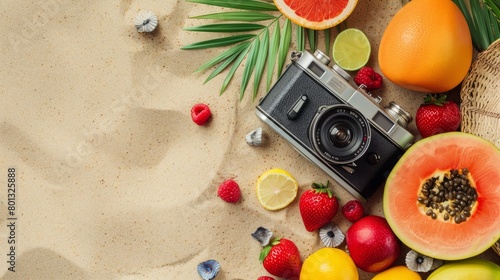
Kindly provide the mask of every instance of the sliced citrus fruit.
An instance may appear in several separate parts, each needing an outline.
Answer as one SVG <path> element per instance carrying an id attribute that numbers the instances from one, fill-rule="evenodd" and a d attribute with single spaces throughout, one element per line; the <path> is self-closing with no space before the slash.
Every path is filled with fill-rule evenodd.
<path id="1" fill-rule="evenodd" d="M 338 66 L 349 71 L 354 71 L 359 69 L 365 65 L 368 61 L 370 56 L 371 50 L 370 42 L 366 36 L 360 29 L 350 28 L 339 33 L 335 39 L 332 49 L 333 59 Z"/>
<path id="2" fill-rule="evenodd" d="M 274 0 L 276 7 L 288 18 L 295 23 L 306 28 L 318 30 L 326 29 L 334 26 L 340 23 L 350 15 L 356 6 L 358 0 L 338 0 L 334 1 L 316 0 Z"/>
<path id="3" fill-rule="evenodd" d="M 279 210 L 289 205 L 294 200 L 297 195 L 298 189 L 298 184 L 291 174 L 282 169 L 276 168 L 265 172 L 258 178 L 256 185 L 256 191 L 259 202 L 265 209 L 272 210 Z"/>

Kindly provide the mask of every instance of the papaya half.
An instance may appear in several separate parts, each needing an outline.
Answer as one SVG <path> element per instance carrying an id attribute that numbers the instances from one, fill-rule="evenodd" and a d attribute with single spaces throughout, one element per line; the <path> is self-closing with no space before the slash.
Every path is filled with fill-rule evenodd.
<path id="1" fill-rule="evenodd" d="M 480 254 L 493 245 L 500 237 L 500 150 L 490 142 L 477 136 L 461 132 L 450 132 L 435 135 L 418 141 L 408 149 L 395 166 L 388 177 L 384 190 L 383 203 L 384 214 L 390 226 L 398 238 L 409 247 L 424 255 L 443 260 L 460 260 Z"/>

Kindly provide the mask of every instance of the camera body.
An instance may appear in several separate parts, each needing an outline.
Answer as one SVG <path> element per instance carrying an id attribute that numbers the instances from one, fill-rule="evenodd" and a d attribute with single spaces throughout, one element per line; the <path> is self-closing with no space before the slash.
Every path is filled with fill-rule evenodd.
<path id="1" fill-rule="evenodd" d="M 330 59 L 320 51 L 313 53 L 305 52 L 292 52 L 291 57 L 292 62 L 257 106 L 256 113 L 259 118 L 290 143 L 300 153 L 319 167 L 359 200 L 366 201 L 385 180 L 396 163 L 406 150 L 414 142 L 414 136 L 405 129 L 411 120 L 411 116 L 392 101 L 386 108 L 380 106 L 380 98 L 374 98 L 361 87 L 356 87 L 350 80 L 350 75 L 337 66 L 328 67 Z"/>

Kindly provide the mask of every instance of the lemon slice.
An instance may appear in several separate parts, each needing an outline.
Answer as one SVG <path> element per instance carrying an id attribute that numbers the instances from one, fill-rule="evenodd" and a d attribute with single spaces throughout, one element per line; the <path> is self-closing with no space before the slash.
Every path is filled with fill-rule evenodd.
<path id="1" fill-rule="evenodd" d="M 338 34 L 334 42 L 332 49 L 333 59 L 337 65 L 345 70 L 352 71 L 357 70 L 366 65 L 370 57 L 371 49 L 370 42 L 364 33 L 357 29 L 351 28 L 343 31 Z"/>
<path id="2" fill-rule="evenodd" d="M 276 168 L 265 172 L 258 178 L 256 185 L 256 191 L 259 202 L 265 209 L 272 210 L 279 210 L 289 205 L 294 200 L 297 195 L 298 189 L 298 184 L 291 174 L 282 169 Z"/>

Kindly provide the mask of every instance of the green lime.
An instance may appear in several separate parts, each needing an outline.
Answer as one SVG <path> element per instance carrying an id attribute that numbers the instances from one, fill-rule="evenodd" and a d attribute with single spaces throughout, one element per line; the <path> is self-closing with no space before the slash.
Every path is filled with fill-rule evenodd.
<path id="1" fill-rule="evenodd" d="M 369 59 L 371 51 L 370 42 L 364 33 L 357 29 L 351 28 L 343 31 L 338 34 L 334 42 L 332 50 L 333 59 L 337 65 L 345 70 L 352 71 L 357 70 L 366 65 Z"/>

